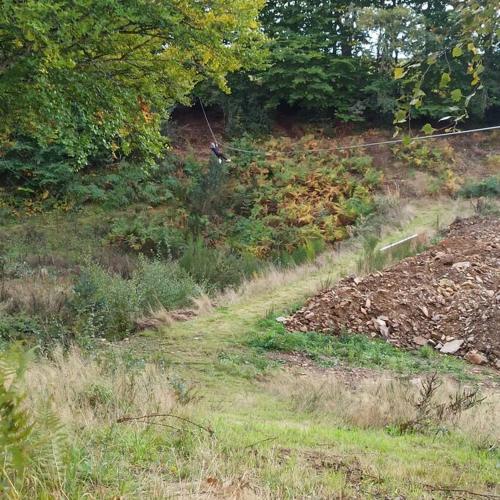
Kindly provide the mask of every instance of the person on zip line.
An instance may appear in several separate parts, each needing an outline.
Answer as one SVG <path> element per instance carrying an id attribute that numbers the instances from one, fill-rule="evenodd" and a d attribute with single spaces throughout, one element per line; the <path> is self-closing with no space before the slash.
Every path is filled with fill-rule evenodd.
<path id="1" fill-rule="evenodd" d="M 218 144 L 214 142 L 213 141 L 210 145 L 210 149 L 217 158 L 220 164 L 224 161 L 229 162 L 231 162 L 231 159 L 227 158 L 221 150 Z"/>

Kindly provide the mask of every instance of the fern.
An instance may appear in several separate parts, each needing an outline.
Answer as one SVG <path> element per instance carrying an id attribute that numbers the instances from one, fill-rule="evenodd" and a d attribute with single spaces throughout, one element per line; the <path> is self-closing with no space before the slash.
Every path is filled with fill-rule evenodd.
<path id="1" fill-rule="evenodd" d="M 28 461 L 29 451 L 28 441 L 32 431 L 33 425 L 28 412 L 24 407 L 25 395 L 18 384 L 26 368 L 27 362 L 27 355 L 16 349 L 0 355 L 0 447 L 3 459 L 3 473 L 0 482 L 0 493 L 8 493 L 15 485 L 17 478 L 22 477 Z"/>
<path id="2" fill-rule="evenodd" d="M 0 353 L 0 447 L 3 459 L 0 481 L 0 496 L 28 498 L 38 497 L 44 492 L 61 489 L 67 455 L 67 437 L 64 427 L 54 413 L 47 407 L 34 414 L 27 407 L 25 393 L 22 386 L 23 379 L 31 354 L 16 348 L 13 348 L 6 352 Z"/>

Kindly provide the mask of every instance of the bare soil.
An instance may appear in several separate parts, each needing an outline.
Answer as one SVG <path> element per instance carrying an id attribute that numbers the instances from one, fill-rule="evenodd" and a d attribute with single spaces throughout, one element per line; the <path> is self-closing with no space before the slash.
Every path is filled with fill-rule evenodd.
<path id="1" fill-rule="evenodd" d="M 382 338 L 396 346 L 410 349 L 430 345 L 444 354 L 451 354 L 462 357 L 474 364 L 488 364 L 500 370 L 500 219 L 496 217 L 484 218 L 475 217 L 456 221 L 449 228 L 443 241 L 417 256 L 406 259 L 383 271 L 370 274 L 364 277 L 347 277 L 335 286 L 312 297 L 305 306 L 284 322 L 289 331 L 313 331 L 336 335 L 346 330 L 357 333 Z"/>

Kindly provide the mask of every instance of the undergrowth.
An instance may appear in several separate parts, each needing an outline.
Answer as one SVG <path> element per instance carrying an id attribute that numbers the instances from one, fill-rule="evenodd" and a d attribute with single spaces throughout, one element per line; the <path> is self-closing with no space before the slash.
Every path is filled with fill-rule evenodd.
<path id="1" fill-rule="evenodd" d="M 482 180 L 478 181 L 470 181 L 465 184 L 460 190 L 458 194 L 465 198 L 496 197 L 500 197 L 500 176 L 491 176 Z"/>
<path id="2" fill-rule="evenodd" d="M 299 353 L 307 356 L 321 366 L 335 366 L 341 364 L 352 366 L 390 370 L 400 373 L 417 373 L 431 371 L 452 374 L 461 380 L 471 378 L 464 362 L 455 358 L 437 354 L 432 348 L 425 346 L 415 351 L 407 351 L 399 349 L 382 340 L 372 339 L 365 336 L 344 332 L 337 336 L 317 333 L 288 332 L 284 326 L 272 319 L 260 320 L 255 330 L 247 340 L 247 344 L 262 353 L 270 351 L 276 351 L 290 353 Z"/>

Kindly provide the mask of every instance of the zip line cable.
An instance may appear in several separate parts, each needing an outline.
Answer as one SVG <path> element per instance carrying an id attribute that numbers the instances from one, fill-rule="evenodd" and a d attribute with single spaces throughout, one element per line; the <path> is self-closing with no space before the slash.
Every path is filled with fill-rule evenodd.
<path id="1" fill-rule="evenodd" d="M 392 140 L 346 146 L 342 146 L 330 148 L 320 148 L 308 151 L 306 150 L 302 151 L 296 150 L 289 152 L 289 154 L 300 153 L 310 153 L 332 151 L 336 151 L 353 149 L 376 146 L 381 145 L 402 143 L 406 141 L 406 139 L 400 139 L 396 140 Z M 441 138 L 442 137 L 460 135 L 478 132 L 495 130 L 500 129 L 500 125 L 488 127 L 459 131 L 423 136 L 412 137 L 408 139 L 412 141 Z M 265 152 L 257 150 L 250 150 L 242 149 L 230 146 L 226 146 L 226 149 L 239 152 L 259 154 L 265 154 Z"/>
<path id="2" fill-rule="evenodd" d="M 348 150 L 383 145 L 403 143 L 408 139 L 398 139 L 369 143 L 359 144 L 347 146 L 341 146 L 330 148 L 319 148 L 308 151 L 294 150 L 288 153 L 293 154 L 297 152 L 304 153 L 309 153 Z M 410 141 L 433 139 L 450 136 L 461 135 L 471 133 L 496 130 L 500 129 L 500 125 L 495 126 L 444 133 L 432 135 L 411 137 Z M 206 123 L 215 143 L 218 144 L 216 137 L 211 126 L 202 101 L 201 98 L 198 98 Z M 233 151 L 254 154 L 266 154 L 263 150 L 250 150 L 234 147 L 227 145 L 225 149 Z"/>
<path id="3" fill-rule="evenodd" d="M 203 114 L 209 130 L 212 136 L 215 143 L 216 144 L 217 144 L 217 140 L 211 126 L 206 113 L 205 108 L 202 101 L 200 97 L 198 97 Z"/>

